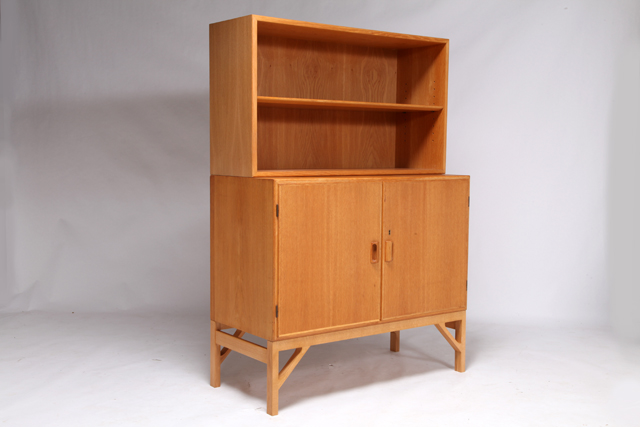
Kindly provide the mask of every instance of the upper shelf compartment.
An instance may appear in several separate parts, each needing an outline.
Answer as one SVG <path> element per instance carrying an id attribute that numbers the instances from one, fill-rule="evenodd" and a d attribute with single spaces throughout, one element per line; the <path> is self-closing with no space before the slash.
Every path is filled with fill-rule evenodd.
<path id="1" fill-rule="evenodd" d="M 304 176 L 421 173 L 445 173 L 448 54 L 448 40 L 334 26 L 251 15 L 210 25 L 211 105 L 211 174 L 220 175 L 253 176 Z"/>
<path id="2" fill-rule="evenodd" d="M 316 24 L 302 23 L 259 17 L 257 23 L 258 96 L 396 104 L 408 104 L 444 107 L 446 99 L 447 40 L 354 29 Z"/>

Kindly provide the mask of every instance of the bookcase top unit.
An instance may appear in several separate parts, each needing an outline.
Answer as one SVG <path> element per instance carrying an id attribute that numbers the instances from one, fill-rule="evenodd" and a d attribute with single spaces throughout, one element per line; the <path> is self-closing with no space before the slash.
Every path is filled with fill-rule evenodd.
<path id="1" fill-rule="evenodd" d="M 445 172 L 448 59 L 448 39 L 399 34 L 250 15 L 210 25 L 210 54 L 211 174 L 237 176 L 297 176 L 441 174 Z"/>

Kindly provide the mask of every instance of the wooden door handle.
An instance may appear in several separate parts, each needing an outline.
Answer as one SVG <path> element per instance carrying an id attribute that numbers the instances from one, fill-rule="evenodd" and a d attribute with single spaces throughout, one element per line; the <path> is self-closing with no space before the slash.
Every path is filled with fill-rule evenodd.
<path id="1" fill-rule="evenodd" d="M 393 259 L 393 242 L 391 241 L 386 241 L 385 244 L 385 261 L 388 262 L 392 261 Z"/>
<path id="2" fill-rule="evenodd" d="M 378 249 L 379 243 L 377 242 L 372 242 L 371 244 L 370 261 L 372 264 L 378 262 Z"/>

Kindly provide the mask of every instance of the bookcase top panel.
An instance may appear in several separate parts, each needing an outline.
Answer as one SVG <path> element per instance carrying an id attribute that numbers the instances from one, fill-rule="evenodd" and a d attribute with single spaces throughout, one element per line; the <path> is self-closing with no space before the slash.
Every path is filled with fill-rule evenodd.
<path id="1" fill-rule="evenodd" d="M 344 43 L 349 44 L 397 49 L 413 48 L 447 44 L 449 39 L 419 36 L 338 26 L 254 15 L 248 15 L 257 21 L 258 35 L 282 36 L 301 39 Z"/>

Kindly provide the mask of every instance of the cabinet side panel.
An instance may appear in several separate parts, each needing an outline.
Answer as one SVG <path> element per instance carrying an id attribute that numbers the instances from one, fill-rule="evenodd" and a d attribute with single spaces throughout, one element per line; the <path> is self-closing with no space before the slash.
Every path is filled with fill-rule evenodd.
<path id="1" fill-rule="evenodd" d="M 253 60 L 254 42 L 254 23 L 251 16 L 210 25 L 210 141 L 211 175 L 252 176 L 254 158 L 253 149 L 256 132 L 254 116 L 257 116 L 255 97 L 255 64 Z"/>
<path id="2" fill-rule="evenodd" d="M 383 236 L 385 240 L 391 241 L 393 246 L 393 260 L 383 264 L 383 308 L 382 319 L 389 319 L 406 316 L 466 309 L 466 293 L 469 210 L 468 206 L 469 180 L 464 178 L 448 180 L 425 180 L 384 182 L 383 216 L 384 220 Z"/>
<path id="3" fill-rule="evenodd" d="M 213 217 L 212 240 L 212 292 L 214 303 L 213 315 L 215 321 L 231 326 L 265 339 L 273 339 L 273 324 L 275 315 L 274 298 L 274 219 L 275 213 L 273 180 L 214 176 L 212 180 L 212 213 Z"/>

